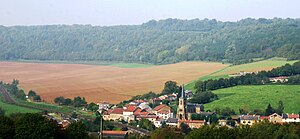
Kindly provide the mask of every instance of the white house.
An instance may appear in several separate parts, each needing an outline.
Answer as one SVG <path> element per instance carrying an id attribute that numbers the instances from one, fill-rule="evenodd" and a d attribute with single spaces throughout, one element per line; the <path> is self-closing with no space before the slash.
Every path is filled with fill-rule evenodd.
<path id="1" fill-rule="evenodd" d="M 290 114 L 286 113 L 288 114 L 282 114 L 282 122 L 286 123 L 295 122 L 300 122 L 299 114 Z"/>

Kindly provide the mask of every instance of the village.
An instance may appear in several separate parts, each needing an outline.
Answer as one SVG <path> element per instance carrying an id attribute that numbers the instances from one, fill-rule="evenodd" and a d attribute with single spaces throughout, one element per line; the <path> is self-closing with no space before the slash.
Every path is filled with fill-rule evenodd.
<path id="1" fill-rule="evenodd" d="M 124 121 L 127 123 L 132 123 L 138 121 L 142 119 L 146 119 L 150 121 L 154 124 L 156 128 L 160 128 L 164 124 L 171 127 L 175 127 L 179 128 L 182 123 L 187 125 L 191 128 L 199 128 L 204 125 L 211 123 L 205 120 L 191 120 L 192 113 L 193 114 L 201 115 L 205 117 L 208 117 L 216 114 L 213 112 L 206 112 L 203 105 L 199 104 L 188 103 L 187 100 L 192 97 L 193 93 L 189 90 L 184 90 L 182 86 L 181 96 L 178 101 L 179 102 L 178 107 L 176 112 L 169 106 L 165 104 L 161 104 L 153 108 L 149 106 L 150 103 L 159 102 L 161 103 L 163 100 L 167 99 L 171 101 L 175 101 L 177 94 L 163 95 L 157 98 L 154 98 L 149 101 L 147 100 L 135 100 L 126 105 L 122 108 L 113 107 L 109 110 L 110 104 L 106 103 L 99 103 L 99 112 L 103 113 L 103 119 L 111 121 Z M 290 114 L 286 113 L 281 115 L 274 113 L 268 116 L 263 116 L 250 114 L 242 115 L 231 116 L 231 121 L 236 122 L 232 125 L 227 121 L 229 120 L 221 119 L 218 120 L 218 125 L 223 126 L 227 126 L 231 128 L 238 126 L 247 125 L 251 126 L 255 123 L 260 122 L 266 120 L 270 122 L 282 124 L 289 123 L 300 122 L 299 114 Z"/>

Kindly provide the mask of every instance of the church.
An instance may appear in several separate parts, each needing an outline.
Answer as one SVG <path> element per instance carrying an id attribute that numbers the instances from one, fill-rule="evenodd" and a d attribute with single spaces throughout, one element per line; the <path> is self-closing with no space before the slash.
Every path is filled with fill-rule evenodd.
<path id="1" fill-rule="evenodd" d="M 183 123 L 189 125 L 190 128 L 198 128 L 205 124 L 205 121 L 203 120 L 194 120 L 190 119 L 192 114 L 200 114 L 205 113 L 204 110 L 204 106 L 200 104 L 187 103 L 187 98 L 186 100 L 184 89 L 184 85 L 182 85 L 181 97 L 179 98 L 179 102 L 177 110 L 177 112 L 176 116 L 178 120 L 178 125 L 176 126 L 180 127 L 180 124 Z"/>

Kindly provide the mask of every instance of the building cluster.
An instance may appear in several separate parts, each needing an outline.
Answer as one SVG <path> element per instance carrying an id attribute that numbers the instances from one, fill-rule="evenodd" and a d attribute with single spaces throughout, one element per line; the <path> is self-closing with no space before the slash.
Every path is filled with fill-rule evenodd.
<path id="1" fill-rule="evenodd" d="M 209 115 L 213 113 L 208 112 L 204 112 L 204 106 L 199 104 L 187 103 L 187 99 L 191 98 L 194 94 L 188 90 L 184 91 L 184 89 L 182 86 L 181 96 L 179 99 L 179 103 L 177 113 L 173 111 L 171 107 L 167 105 L 162 103 L 163 100 L 175 101 L 177 98 L 177 94 L 173 93 L 173 94 L 159 96 L 159 97 L 148 100 L 135 100 L 126 105 L 122 108 L 116 108 L 108 109 L 107 103 L 102 104 L 98 104 L 100 111 L 104 111 L 103 116 L 104 120 L 122 121 L 123 120 L 129 123 L 143 119 L 146 119 L 152 122 L 157 127 L 161 127 L 164 123 L 169 126 L 179 127 L 182 122 L 188 125 L 192 128 L 197 128 L 205 124 L 205 120 L 192 120 L 189 118 L 193 114 L 200 114 Z M 149 106 L 150 103 L 154 104 L 157 103 L 161 104 L 153 108 Z"/>
<path id="2" fill-rule="evenodd" d="M 241 71 L 233 74 L 229 74 L 230 77 L 235 77 L 244 76 L 248 74 L 253 74 L 253 73 L 257 74 L 258 72 L 259 71 L 253 72 L 251 72 Z"/>
<path id="3" fill-rule="evenodd" d="M 258 122 L 260 122 L 266 120 L 273 123 L 283 124 L 288 123 L 298 123 L 300 122 L 300 118 L 299 114 L 287 114 L 289 113 L 278 115 L 280 114 L 274 113 L 273 114 L 268 116 L 252 115 L 240 115 L 240 125 L 250 125 L 250 126 Z"/>
<path id="4" fill-rule="evenodd" d="M 204 105 L 198 104 L 188 103 L 187 100 L 192 97 L 192 91 L 184 91 L 183 86 L 180 97 L 178 100 L 178 105 L 176 113 L 169 105 L 163 104 L 162 105 L 162 101 L 165 100 L 175 101 L 177 98 L 177 94 L 165 95 L 155 98 L 149 100 L 135 100 L 126 105 L 122 108 L 118 108 L 108 109 L 109 107 L 107 103 L 99 104 L 99 108 L 105 109 L 103 116 L 104 120 L 122 121 L 123 120 L 129 123 L 141 120 L 142 119 L 146 119 L 152 122 L 156 127 L 160 127 L 164 124 L 173 127 L 179 127 L 183 123 L 187 125 L 191 128 L 198 128 L 206 124 L 209 124 L 209 121 L 201 120 L 192 120 L 191 118 L 193 114 L 202 116 L 206 118 L 216 113 L 210 112 L 204 112 Z M 280 115 L 276 113 L 269 116 L 251 115 L 241 115 L 231 118 L 235 123 L 234 125 L 248 125 L 250 126 L 258 122 L 262 121 L 267 120 L 271 122 L 281 124 L 295 122 L 300 122 L 299 114 L 284 114 Z M 234 126 L 232 125 L 228 125 L 228 120 L 219 120 L 219 125 L 224 126 Z M 161 103 L 161 104 L 153 108 L 148 105 L 151 103 Z"/>
<path id="5" fill-rule="evenodd" d="M 277 77 L 269 78 L 269 81 L 275 83 L 279 83 L 277 82 L 282 83 L 288 82 L 288 78 L 290 77 L 287 76 L 281 76 Z"/>

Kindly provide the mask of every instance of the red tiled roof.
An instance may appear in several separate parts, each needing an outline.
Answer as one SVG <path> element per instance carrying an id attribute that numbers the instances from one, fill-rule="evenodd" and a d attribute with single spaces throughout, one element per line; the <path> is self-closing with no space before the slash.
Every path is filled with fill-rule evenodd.
<path id="1" fill-rule="evenodd" d="M 288 118 L 299 118 L 299 114 L 288 114 Z"/>
<path id="2" fill-rule="evenodd" d="M 127 107 L 124 111 L 129 112 L 133 112 L 138 108 L 135 106 L 131 106 Z"/>
<path id="3" fill-rule="evenodd" d="M 203 120 L 178 120 L 179 123 L 205 123 L 205 121 Z"/>
<path id="4" fill-rule="evenodd" d="M 168 106 L 164 104 L 159 104 L 161 105 L 156 106 L 153 110 L 157 111 L 163 108 L 164 107 L 168 107 Z"/>
<path id="5" fill-rule="evenodd" d="M 123 135 L 127 134 L 127 131 L 115 131 L 103 130 L 102 133 L 104 134 L 108 134 L 113 135 L 111 134 L 116 135 Z"/>
<path id="6" fill-rule="evenodd" d="M 261 120 L 266 119 L 270 119 L 270 117 L 268 116 L 260 116 L 260 119 L 263 119 Z"/>
<path id="7" fill-rule="evenodd" d="M 112 113 L 115 114 L 123 114 L 123 109 L 121 108 L 114 108 L 116 109 L 112 110 L 110 114 Z"/>
<path id="8" fill-rule="evenodd" d="M 110 109 L 105 112 L 103 113 L 106 114 L 110 114 L 113 110 Z"/>
<path id="9" fill-rule="evenodd" d="M 172 113 L 171 112 L 166 110 L 162 110 L 160 111 L 159 112 L 159 113 L 166 114 Z"/>

